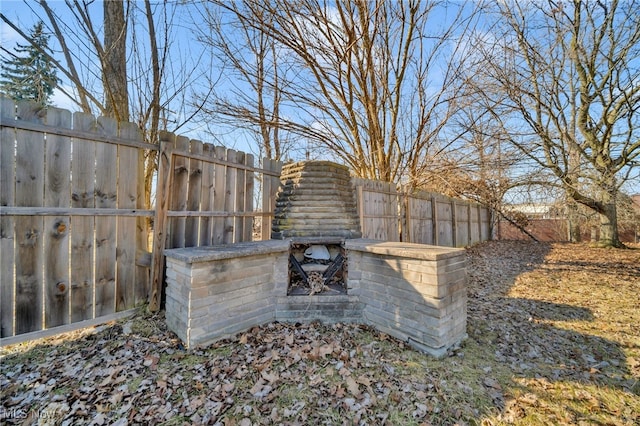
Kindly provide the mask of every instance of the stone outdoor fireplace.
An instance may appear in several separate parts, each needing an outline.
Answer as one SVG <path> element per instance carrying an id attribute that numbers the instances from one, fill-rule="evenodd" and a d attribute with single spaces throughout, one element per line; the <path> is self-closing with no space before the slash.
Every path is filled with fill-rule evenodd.
<path id="1" fill-rule="evenodd" d="M 202 346 L 270 321 L 297 322 L 311 321 L 364 323 L 405 341 L 418 349 L 439 357 L 466 337 L 466 259 L 464 250 L 416 244 L 362 239 L 354 189 L 347 167 L 325 161 L 307 161 L 288 164 L 283 167 L 272 227 L 272 240 L 219 246 L 165 250 L 167 265 L 166 317 L 169 326 L 184 342 L 187 347 Z"/>
<path id="2" fill-rule="evenodd" d="M 338 164 L 326 161 L 307 161 L 286 164 L 281 171 L 281 187 L 277 197 L 272 230 L 272 239 L 287 239 L 291 241 L 289 257 L 288 286 L 287 296 L 326 294 L 347 294 L 347 258 L 343 243 L 347 239 L 354 239 L 362 237 L 354 190 L 348 168 Z"/>

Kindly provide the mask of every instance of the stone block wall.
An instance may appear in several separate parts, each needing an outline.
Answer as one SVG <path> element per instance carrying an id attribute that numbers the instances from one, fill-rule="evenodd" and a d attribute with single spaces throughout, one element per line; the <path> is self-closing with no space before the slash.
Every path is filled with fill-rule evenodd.
<path id="1" fill-rule="evenodd" d="M 202 345 L 230 336 L 254 326 L 275 320 L 276 288 L 287 290 L 289 241 L 265 241 L 219 246 L 165 250 L 167 261 L 166 318 L 169 328 L 177 334 L 187 347 Z"/>
<path id="2" fill-rule="evenodd" d="M 448 349 L 466 338 L 467 297 L 466 288 L 466 258 L 462 250 L 414 244 L 385 242 L 370 240 L 348 240 L 345 244 L 348 254 L 349 267 L 348 286 L 357 290 L 364 305 L 363 314 L 364 322 L 395 337 L 407 342 L 418 349 L 436 356 L 443 356 Z"/>
<path id="3" fill-rule="evenodd" d="M 207 247 L 166 250 L 167 264 L 166 316 L 168 325 L 183 341 L 187 347 L 203 346 L 261 324 L 276 320 L 284 322 L 305 322 L 315 320 L 326 322 L 358 322 L 368 324 L 408 343 L 420 350 L 438 357 L 465 338 L 467 310 L 466 277 L 466 256 L 464 250 L 414 244 L 385 242 L 352 238 L 344 243 L 347 261 L 347 294 L 321 294 L 309 296 L 287 296 L 290 240 L 276 240 Z"/>

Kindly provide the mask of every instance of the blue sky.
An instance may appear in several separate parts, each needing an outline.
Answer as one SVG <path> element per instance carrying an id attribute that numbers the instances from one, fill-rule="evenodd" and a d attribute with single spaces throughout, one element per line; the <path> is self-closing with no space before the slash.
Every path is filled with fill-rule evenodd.
<path id="1" fill-rule="evenodd" d="M 200 59 L 207 55 L 199 44 L 195 42 L 195 35 L 193 29 L 189 26 L 178 26 L 179 30 L 175 32 L 172 47 L 175 51 L 173 55 L 183 61 L 196 65 Z M 20 0 L 0 0 L 0 11 L 10 20 L 22 28 L 27 30 L 31 28 L 38 18 L 30 7 L 39 12 L 40 8 L 35 0 L 24 1 Z M 181 128 L 178 133 L 191 137 L 215 143 L 222 143 L 227 146 L 247 152 L 252 152 L 252 143 L 245 132 L 229 130 L 222 132 L 218 141 L 209 141 L 202 131 L 202 123 L 191 123 L 189 127 Z M 21 40 L 20 36 L 7 25 L 0 23 L 0 44 L 6 49 L 10 50 L 14 47 L 16 42 Z M 56 106 L 74 111 L 78 109 L 75 104 L 60 92 L 56 91 L 53 97 L 53 102 Z M 63 0 L 49 1 L 50 6 L 64 16 L 69 18 L 68 23 L 72 23 L 73 19 L 68 12 L 68 8 Z M 91 6 L 90 12 L 98 27 L 102 19 L 102 2 L 94 2 Z M 627 185 L 628 191 L 636 193 L 640 193 L 640 183 L 636 179 Z M 187 18 L 191 8 L 190 6 L 183 6 L 180 10 L 184 13 L 183 18 Z M 169 109 L 179 115 L 178 108 L 170 106 Z M 177 116 L 172 119 L 179 121 L 181 117 Z M 81 55 L 83 51 L 79 50 L 76 54 Z M 58 46 L 52 45 L 53 48 L 59 50 Z"/>

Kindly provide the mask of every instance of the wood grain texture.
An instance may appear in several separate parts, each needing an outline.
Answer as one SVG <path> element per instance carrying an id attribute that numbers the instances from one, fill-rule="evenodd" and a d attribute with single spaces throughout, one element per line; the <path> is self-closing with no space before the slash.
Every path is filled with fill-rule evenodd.
<path id="1" fill-rule="evenodd" d="M 203 162 L 198 159 L 190 158 L 188 162 L 188 182 L 187 205 L 186 211 L 200 211 L 201 196 L 202 190 L 202 174 Z M 199 233 L 200 217 L 188 217 L 185 222 L 185 247 L 197 247 L 199 244 Z M 190 154 L 203 155 L 203 142 L 196 140 L 190 140 Z"/>
<path id="2" fill-rule="evenodd" d="M 115 312 L 116 258 L 116 217 L 96 217 L 95 222 L 95 311 L 97 317 Z M 95 185 L 96 203 L 96 208 L 115 208 L 117 195 L 117 146 L 104 143 L 96 143 L 96 181 Z M 97 117 L 97 128 L 99 133 L 104 136 L 117 136 L 117 123 L 114 119 L 103 117 Z"/>
<path id="3" fill-rule="evenodd" d="M 15 221 L 16 243 L 15 269 L 16 279 L 16 330 L 16 334 L 43 329 L 43 225 L 43 217 L 16 217 Z M 15 202 L 16 206 L 42 206 L 44 195 L 44 173 L 45 155 L 43 134 L 19 129 L 16 133 L 16 167 Z M 43 122 L 43 110 L 35 105 L 27 103 L 18 103 L 17 114 L 20 119 L 30 121 Z"/>
<path id="4" fill-rule="evenodd" d="M 14 273 L 15 255 L 15 219 L 11 216 L 1 216 L 0 221 L 0 337 L 14 336 L 15 292 L 15 277 Z M 15 148 L 16 132 L 14 128 L 3 126 L 0 130 L 0 207 L 15 206 Z M 15 105 L 13 101 L 4 97 L 0 97 L 0 116 L 9 120 L 15 120 Z"/>
<path id="5" fill-rule="evenodd" d="M 189 138 L 178 136 L 175 139 L 174 154 L 172 163 L 173 171 L 171 194 L 171 203 L 170 210 L 175 211 L 187 211 L 189 168 L 189 160 L 183 155 L 178 155 L 177 153 L 189 154 Z M 186 217 L 177 217 L 171 219 L 169 246 L 166 248 L 178 248 L 185 247 L 185 241 Z"/>
<path id="6" fill-rule="evenodd" d="M 216 163 L 214 167 L 215 171 L 214 178 L 214 194 L 213 207 L 214 211 L 222 211 L 225 209 L 226 201 L 226 193 L 225 189 L 226 181 L 226 165 Z M 212 235 L 213 245 L 223 244 L 225 236 L 225 222 L 224 218 L 219 217 L 212 219 L 213 226 Z M 227 149 L 221 146 L 216 146 L 214 149 L 214 155 L 217 160 L 227 160 Z"/>
<path id="7" fill-rule="evenodd" d="M 45 306 L 45 329 L 69 323 L 70 319 L 69 293 L 70 285 L 69 260 L 70 246 L 69 232 L 70 228 L 70 216 L 49 216 L 44 218 L 44 233 L 43 237 L 45 262 L 44 266 Z M 48 207 L 69 207 L 71 200 L 70 190 L 71 150 L 71 141 L 69 137 L 47 134 L 46 143 L 46 166 L 44 204 Z M 55 108 L 48 108 L 46 119 L 46 124 L 58 128 L 71 128 L 71 112 Z"/>
<path id="8" fill-rule="evenodd" d="M 136 259 L 137 241 L 136 237 L 137 233 L 136 218 L 118 216 L 117 220 L 116 253 L 117 264 L 116 269 L 116 292 L 115 311 L 121 311 L 135 307 L 136 271 Z M 125 146 L 118 146 L 117 157 L 117 208 L 122 209 L 136 208 L 137 204 L 138 182 L 138 149 Z M 135 139 L 138 134 L 137 126 L 132 123 L 119 123 L 119 134 L 121 138 Z"/>
<path id="9" fill-rule="evenodd" d="M 95 291 L 94 272 L 94 242 L 95 218 L 90 216 L 74 216 L 71 220 L 71 284 L 70 288 L 71 308 L 71 321 L 76 322 L 94 318 L 93 300 Z M 72 139 L 72 190 L 71 203 L 72 207 L 80 209 L 87 208 L 95 209 L 95 165 L 96 143 L 85 139 Z M 90 134 L 96 132 L 96 121 L 92 115 L 81 113 L 74 113 L 73 118 L 74 129 Z"/>

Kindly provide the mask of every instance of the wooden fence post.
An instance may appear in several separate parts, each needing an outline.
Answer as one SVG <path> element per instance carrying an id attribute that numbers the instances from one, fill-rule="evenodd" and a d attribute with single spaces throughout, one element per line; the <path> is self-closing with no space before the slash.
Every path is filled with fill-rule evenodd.
<path id="1" fill-rule="evenodd" d="M 154 224 L 154 232 L 151 277 L 151 291 L 149 303 L 149 309 L 154 312 L 160 310 L 162 288 L 164 276 L 164 252 L 167 234 L 167 212 L 171 203 L 172 157 L 172 149 L 175 139 L 175 135 L 167 132 L 160 132 L 160 145 L 157 186 L 156 193 L 156 204 Z"/>
<path id="2" fill-rule="evenodd" d="M 0 216 L 0 329 L 0 337 L 14 336 L 14 319 L 15 301 L 14 272 L 15 252 L 14 241 L 15 219 L 11 216 Z M 9 127 L 2 127 L 0 131 L 0 206 L 6 206 L 11 207 L 15 205 L 15 167 L 14 143 L 16 136 L 16 129 Z M 0 114 L 3 119 L 15 120 L 15 104 L 11 99 L 0 96 Z"/>

